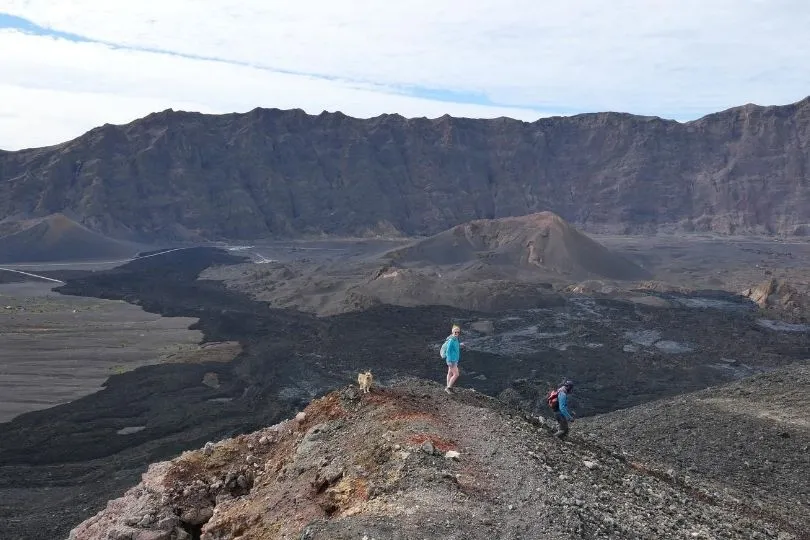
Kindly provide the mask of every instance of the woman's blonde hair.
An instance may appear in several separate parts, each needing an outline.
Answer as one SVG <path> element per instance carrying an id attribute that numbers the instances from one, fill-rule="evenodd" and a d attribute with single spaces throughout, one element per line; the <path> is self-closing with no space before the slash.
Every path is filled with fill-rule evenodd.
<path id="1" fill-rule="evenodd" d="M 458 330 L 460 332 L 461 329 L 459 325 L 454 324 L 451 329 L 451 333 L 456 330 Z"/>

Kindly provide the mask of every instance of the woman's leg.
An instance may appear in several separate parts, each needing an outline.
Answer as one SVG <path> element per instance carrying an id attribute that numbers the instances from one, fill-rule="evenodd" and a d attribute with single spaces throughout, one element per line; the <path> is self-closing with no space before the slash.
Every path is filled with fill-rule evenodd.
<path id="1" fill-rule="evenodd" d="M 456 363 L 451 366 L 450 371 L 450 376 L 448 382 L 448 387 L 452 387 L 454 385 L 460 374 L 459 371 L 458 364 Z"/>

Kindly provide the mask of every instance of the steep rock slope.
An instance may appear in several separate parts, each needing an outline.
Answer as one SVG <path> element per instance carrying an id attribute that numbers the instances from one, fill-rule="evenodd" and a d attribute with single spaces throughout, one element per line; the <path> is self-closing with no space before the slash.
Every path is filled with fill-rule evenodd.
<path id="1" fill-rule="evenodd" d="M 576 438 L 564 443 L 551 436 L 539 421 L 533 422 L 495 400 L 466 390 L 448 397 L 437 384 L 411 380 L 363 394 L 353 386 L 317 399 L 293 419 L 250 434 L 238 436 L 151 466 L 140 484 L 71 531 L 71 540 L 118 538 L 181 539 L 192 535 L 203 540 L 245 538 L 255 539 L 434 538 L 459 539 L 576 538 L 738 538 L 754 534 L 785 539 L 797 537 L 791 523 L 777 524 L 766 514 L 750 515 L 744 502 L 699 485 L 686 483 L 676 473 L 663 474 Z"/>
<path id="2" fill-rule="evenodd" d="M 751 499 L 757 511 L 780 516 L 785 521 L 792 521 L 810 537 L 810 364 L 806 361 L 793 366 L 706 390 L 585 419 L 582 426 L 598 441 L 610 447 L 625 450 L 640 460 L 653 463 L 662 468 L 673 467 L 695 477 L 701 477 L 724 483 L 732 496 Z"/>
<path id="3" fill-rule="evenodd" d="M 51 147 L 0 153 L 0 218 L 42 216 L 66 210 L 92 229 L 114 236 L 156 238 L 244 238 L 315 233 L 431 235 L 472 219 L 513 216 L 549 210 L 588 230 L 649 231 L 675 228 L 729 233 L 768 232 L 807 234 L 810 224 L 810 99 L 778 107 L 741 106 L 685 123 L 613 112 L 548 118 L 530 124 L 510 119 L 480 120 L 443 117 L 434 120 L 387 115 L 365 120 L 329 113 L 311 116 L 299 110 L 256 109 L 245 114 L 207 115 L 166 110 L 122 126 L 103 125 L 72 141 Z"/>

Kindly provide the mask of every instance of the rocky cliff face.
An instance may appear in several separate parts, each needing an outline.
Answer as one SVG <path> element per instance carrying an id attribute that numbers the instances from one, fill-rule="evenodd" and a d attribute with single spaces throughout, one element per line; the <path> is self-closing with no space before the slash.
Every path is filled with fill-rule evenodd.
<path id="1" fill-rule="evenodd" d="M 444 117 L 433 120 L 387 115 L 367 120 L 355 119 L 339 113 L 310 116 L 299 110 L 256 109 L 248 113 L 214 116 L 165 110 L 124 126 L 103 125 L 72 141 L 54 147 L 0 153 L 0 220 L 62 213 L 99 232 L 121 236 L 155 238 L 254 238 L 271 235 L 330 234 L 433 234 L 471 219 L 513 216 L 548 210 L 587 230 L 630 232 L 668 229 L 803 234 L 810 230 L 810 98 L 791 105 L 778 107 L 741 106 L 684 124 L 657 118 L 608 113 L 549 118 L 530 123 L 507 119 L 479 120 Z"/>
<path id="2" fill-rule="evenodd" d="M 805 322 L 810 318 L 810 285 L 806 283 L 791 283 L 771 278 L 755 286 L 742 291 L 742 295 L 749 298 L 765 311 L 775 312 L 790 319 Z"/>

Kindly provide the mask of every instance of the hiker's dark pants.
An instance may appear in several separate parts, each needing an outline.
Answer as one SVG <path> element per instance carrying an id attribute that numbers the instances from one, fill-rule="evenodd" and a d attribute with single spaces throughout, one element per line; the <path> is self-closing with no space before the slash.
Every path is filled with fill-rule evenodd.
<path id="1" fill-rule="evenodd" d="M 559 412 L 555 412 L 555 417 L 558 423 L 558 429 L 555 433 L 556 437 L 562 438 L 566 436 L 568 432 L 569 428 L 569 423 L 567 419 Z"/>

